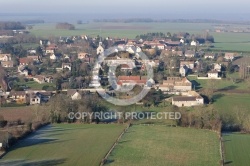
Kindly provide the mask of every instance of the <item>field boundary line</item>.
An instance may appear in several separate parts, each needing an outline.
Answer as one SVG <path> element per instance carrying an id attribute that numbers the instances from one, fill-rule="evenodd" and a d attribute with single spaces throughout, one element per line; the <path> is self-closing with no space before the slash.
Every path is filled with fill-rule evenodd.
<path id="1" fill-rule="evenodd" d="M 106 162 L 109 156 L 114 149 L 115 147 L 119 142 L 122 137 L 129 128 L 130 126 L 131 128 L 131 123 L 128 124 L 128 125 L 118 137 L 117 139 L 108 152 L 102 160 L 100 164 L 100 166 L 103 166 Z"/>
<path id="2" fill-rule="evenodd" d="M 221 162 L 221 166 L 224 166 L 225 162 L 224 150 L 223 139 L 221 132 L 219 134 L 220 146 L 220 150 Z"/>

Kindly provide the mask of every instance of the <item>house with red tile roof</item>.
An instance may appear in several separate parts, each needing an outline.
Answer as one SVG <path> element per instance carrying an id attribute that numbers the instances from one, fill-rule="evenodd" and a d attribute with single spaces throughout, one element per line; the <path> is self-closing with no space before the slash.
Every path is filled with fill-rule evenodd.
<path id="1" fill-rule="evenodd" d="M 26 66 L 33 63 L 33 59 L 32 58 L 24 57 L 23 58 L 19 58 L 19 65 Z"/>

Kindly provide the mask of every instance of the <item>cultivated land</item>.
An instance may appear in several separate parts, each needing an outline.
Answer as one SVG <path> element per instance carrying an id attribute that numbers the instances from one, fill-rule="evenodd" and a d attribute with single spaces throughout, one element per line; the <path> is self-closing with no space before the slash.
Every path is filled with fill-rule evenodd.
<path id="1" fill-rule="evenodd" d="M 191 165 L 189 166 L 199 165 L 214 166 L 219 165 L 220 160 L 219 145 L 219 140 L 217 134 L 213 132 L 204 130 L 199 130 L 187 128 L 174 128 L 163 126 L 145 126 L 135 125 L 137 126 L 132 126 L 124 136 L 111 154 L 111 155 L 108 159 L 109 165 L 130 166 L 134 165 L 137 166 L 154 165 L 160 166 L 173 165 L 171 166 L 180 165 Z"/>
<path id="2" fill-rule="evenodd" d="M 105 155 L 109 150 L 120 134 L 126 126 L 124 125 L 94 125 L 72 124 L 56 124 L 58 125 L 47 126 L 39 130 L 25 139 L 20 141 L 14 146 L 10 150 L 0 161 L 0 165 L 76 165 L 99 165 L 101 161 Z"/>
<path id="3" fill-rule="evenodd" d="M 250 143 L 249 145 L 250 139 L 250 135 L 237 133 L 233 133 L 235 134 L 223 134 L 224 143 L 225 149 L 225 153 L 226 165 L 231 166 L 240 166 L 249 165 L 250 161 Z"/>
<path id="4" fill-rule="evenodd" d="M 54 36 L 64 36 L 81 35 L 85 35 L 96 36 L 98 35 L 106 37 L 115 37 L 134 38 L 138 35 L 143 34 L 150 32 L 161 32 L 165 33 L 169 32 L 174 33 L 183 32 L 187 32 L 191 34 L 204 34 L 208 29 L 212 29 L 215 25 L 211 23 L 95 23 L 91 22 L 87 24 L 75 25 L 77 30 L 59 30 L 55 28 L 55 24 L 52 23 L 40 24 L 35 25 L 31 31 L 31 33 L 37 36 L 45 37 Z M 245 51 L 250 52 L 250 43 L 249 39 L 250 37 L 250 33 L 217 33 L 211 32 L 210 34 L 214 36 L 215 40 L 215 50 L 236 51 L 240 51 L 238 52 Z"/>
<path id="5" fill-rule="evenodd" d="M 22 106 L 18 107 L 0 107 L 0 115 L 2 115 L 3 116 L 5 120 L 10 121 L 14 121 L 21 120 L 23 122 L 32 121 L 32 118 L 34 118 L 34 113 L 35 107 L 33 106 Z"/>

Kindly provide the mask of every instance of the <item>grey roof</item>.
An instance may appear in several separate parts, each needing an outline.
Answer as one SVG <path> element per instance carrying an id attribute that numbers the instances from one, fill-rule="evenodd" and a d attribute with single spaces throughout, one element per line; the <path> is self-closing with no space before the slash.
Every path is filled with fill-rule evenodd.
<path id="1" fill-rule="evenodd" d="M 196 101 L 196 97 L 190 96 L 180 96 L 176 97 L 173 97 L 173 101 Z"/>

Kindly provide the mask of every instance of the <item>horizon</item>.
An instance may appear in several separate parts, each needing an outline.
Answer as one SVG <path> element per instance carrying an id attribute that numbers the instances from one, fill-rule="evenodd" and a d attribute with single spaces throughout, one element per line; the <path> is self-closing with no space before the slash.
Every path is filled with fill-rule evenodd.
<path id="1" fill-rule="evenodd" d="M 81 19 L 84 20 L 103 19 L 126 18 L 141 18 L 164 19 L 209 19 L 222 20 L 245 21 L 249 21 L 250 19 L 248 16 L 250 13 L 248 9 L 250 2 L 245 0 L 231 1 L 229 2 L 224 0 L 220 1 L 213 0 L 206 2 L 195 0 L 185 1 L 181 0 L 177 0 L 173 2 L 168 2 L 160 0 L 156 0 L 153 2 L 148 0 L 144 1 L 140 0 L 134 2 L 131 0 L 127 0 L 125 4 L 114 0 L 107 0 L 104 2 L 99 2 L 98 0 L 86 1 L 74 0 L 63 2 L 58 0 L 50 1 L 47 0 L 43 1 L 37 1 L 25 0 L 16 2 L 15 0 L 3 1 L 5 0 L 0 0 L 1 4 L 0 11 L 0 15 L 3 16 L 0 20 L 7 20 L 15 15 L 15 19 L 23 20 L 28 19 L 44 19 L 46 22 L 66 20 L 66 21 L 74 19 L 77 20 Z M 37 8 L 34 6 L 40 6 Z"/>

